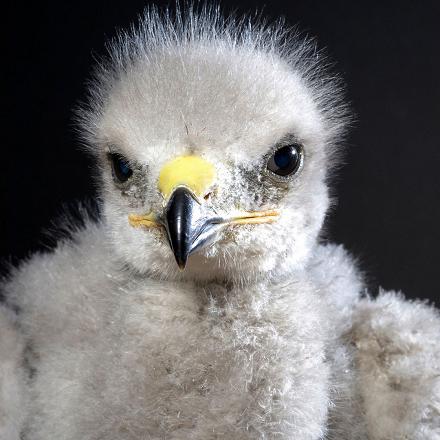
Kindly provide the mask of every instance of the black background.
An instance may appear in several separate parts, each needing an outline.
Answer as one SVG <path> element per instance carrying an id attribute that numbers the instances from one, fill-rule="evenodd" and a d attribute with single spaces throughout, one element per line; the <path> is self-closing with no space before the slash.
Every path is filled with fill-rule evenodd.
<path id="1" fill-rule="evenodd" d="M 429 298 L 438 302 L 440 291 L 436 282 L 439 274 L 440 216 L 440 138 L 438 130 L 440 121 L 440 57 L 439 2 L 370 2 L 304 1 L 286 2 L 223 2 L 224 9 L 242 12 L 264 7 L 264 14 L 270 18 L 285 16 L 290 24 L 297 24 L 308 33 L 317 36 L 321 47 L 326 47 L 346 81 L 348 95 L 357 116 L 357 122 L 347 142 L 346 164 L 336 182 L 339 203 L 327 222 L 328 237 L 343 244 L 358 258 L 373 291 L 380 285 L 387 289 L 403 290 L 409 297 Z M 94 190 L 90 176 L 92 163 L 77 147 L 78 143 L 73 126 L 71 110 L 84 95 L 85 83 L 95 59 L 104 53 L 104 43 L 120 29 L 130 24 L 142 10 L 146 1 L 129 1 L 73 2 L 69 5 L 63 2 L 8 6 L 2 24 L 4 49 L 2 54 L 4 127 L 1 145 L 1 258 L 14 262 L 47 243 L 41 231 L 61 212 L 62 204 L 93 196 Z"/>

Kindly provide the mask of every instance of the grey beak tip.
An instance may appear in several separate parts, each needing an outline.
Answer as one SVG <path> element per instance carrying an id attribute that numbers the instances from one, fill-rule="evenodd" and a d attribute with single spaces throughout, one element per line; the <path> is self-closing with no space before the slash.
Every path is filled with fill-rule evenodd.
<path id="1" fill-rule="evenodd" d="M 175 258 L 178 266 L 181 271 L 182 271 L 185 269 L 187 262 L 189 253 L 188 255 L 187 251 L 186 253 L 175 253 Z"/>

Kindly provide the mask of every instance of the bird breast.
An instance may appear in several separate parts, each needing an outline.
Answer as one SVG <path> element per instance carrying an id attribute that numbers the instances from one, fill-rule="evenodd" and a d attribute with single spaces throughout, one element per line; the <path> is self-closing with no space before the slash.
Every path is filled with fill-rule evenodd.
<path id="1" fill-rule="evenodd" d="M 90 353 L 83 370 L 89 372 L 81 391 L 81 401 L 87 406 L 99 409 L 99 415 L 92 411 L 82 415 L 87 419 L 76 425 L 90 427 L 109 439 L 160 438 L 190 438 L 199 439 L 228 438 L 241 439 L 270 437 L 279 432 L 290 435 L 306 430 L 316 436 L 326 416 L 328 371 L 324 361 L 325 336 L 318 299 L 307 283 L 269 288 L 261 285 L 246 289 L 228 289 L 215 285 L 200 287 L 190 284 L 149 281 L 147 285 L 130 286 L 121 306 L 116 309 L 102 330 L 104 345 Z"/>

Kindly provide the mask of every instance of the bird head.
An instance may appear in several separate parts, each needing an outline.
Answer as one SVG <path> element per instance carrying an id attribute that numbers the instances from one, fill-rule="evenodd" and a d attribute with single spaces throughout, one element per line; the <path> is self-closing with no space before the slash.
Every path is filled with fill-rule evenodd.
<path id="1" fill-rule="evenodd" d="M 182 12 L 175 20 L 151 10 L 142 19 L 138 29 L 114 42 L 110 59 L 99 68 L 91 90 L 89 106 L 82 109 L 80 116 L 87 144 L 97 158 L 101 177 L 100 183 L 104 220 L 117 257 L 138 272 L 167 278 L 246 280 L 270 276 L 278 277 L 305 264 L 317 240 L 329 202 L 326 178 L 329 166 L 336 153 L 333 146 L 341 135 L 344 111 L 336 84 L 323 73 L 319 55 L 313 45 L 283 32 L 281 28 L 222 20 L 217 12 Z"/>

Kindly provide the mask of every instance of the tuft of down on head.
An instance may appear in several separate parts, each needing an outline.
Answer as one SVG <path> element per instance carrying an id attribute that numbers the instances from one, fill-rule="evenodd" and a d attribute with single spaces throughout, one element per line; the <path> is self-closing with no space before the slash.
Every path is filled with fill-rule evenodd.
<path id="1" fill-rule="evenodd" d="M 224 279 L 243 282 L 259 277 L 282 276 L 304 265 L 317 240 L 329 202 L 326 176 L 338 157 L 338 148 L 347 120 L 347 109 L 342 98 L 339 80 L 327 72 L 324 58 L 312 42 L 287 29 L 280 22 L 270 26 L 256 18 L 223 18 L 217 8 L 204 7 L 197 10 L 190 7 L 172 14 L 152 8 L 146 10 L 138 25 L 128 33 L 121 33 L 110 45 L 110 57 L 97 68 L 90 90 L 89 101 L 78 113 L 82 134 L 88 149 L 96 156 L 101 172 L 101 194 L 106 225 L 117 256 L 133 269 L 153 276 L 195 279 Z M 277 222 L 229 227 L 221 230 L 213 243 L 191 256 L 184 272 L 178 272 L 164 228 L 133 228 L 127 220 L 127 216 L 161 212 L 166 202 L 158 187 L 159 174 L 166 164 L 178 157 L 198 156 L 215 167 L 216 181 L 206 196 L 206 202 L 215 212 L 225 216 L 240 211 L 277 210 L 280 214 Z M 267 162 L 276 149 L 290 144 L 301 145 L 303 153 L 303 166 L 292 179 L 275 179 L 267 171 Z M 132 171 L 130 179 L 122 185 L 114 180 L 108 158 L 109 153 L 123 157 Z"/>

